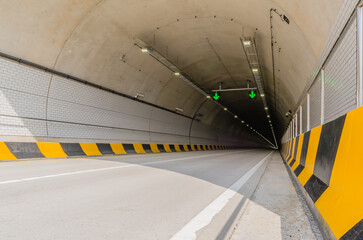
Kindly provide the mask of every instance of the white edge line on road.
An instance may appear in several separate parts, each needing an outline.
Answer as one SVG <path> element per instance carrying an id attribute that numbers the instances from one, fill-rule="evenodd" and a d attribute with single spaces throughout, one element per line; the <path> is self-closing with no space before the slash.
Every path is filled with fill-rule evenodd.
<path id="1" fill-rule="evenodd" d="M 232 154 L 241 151 L 233 151 L 233 152 L 214 154 L 213 154 L 198 156 L 189 157 L 173 159 L 169 160 L 165 160 L 150 162 L 135 164 L 130 164 L 121 166 L 111 167 L 102 168 L 86 170 L 70 172 L 43 176 L 20 179 L 19 179 L 4 181 L 0 182 L 0 185 L 28 181 L 43 179 L 50 178 L 65 176 L 78 174 L 89 173 L 93 172 L 109 170 L 125 168 L 140 166 L 153 165 L 151 164 L 165 163 L 169 162 L 178 161 L 189 159 L 207 157 L 211 156 L 224 155 Z"/>
<path id="2" fill-rule="evenodd" d="M 233 184 L 223 193 L 216 199 L 191 220 L 178 232 L 174 235 L 172 237 L 170 240 L 192 240 L 196 239 L 196 232 L 208 225 L 212 221 L 213 217 L 219 213 L 228 203 L 230 200 L 239 190 L 254 174 L 264 163 L 266 160 L 273 152 L 271 152 L 266 156 L 258 163 L 253 167 L 245 174 Z"/>

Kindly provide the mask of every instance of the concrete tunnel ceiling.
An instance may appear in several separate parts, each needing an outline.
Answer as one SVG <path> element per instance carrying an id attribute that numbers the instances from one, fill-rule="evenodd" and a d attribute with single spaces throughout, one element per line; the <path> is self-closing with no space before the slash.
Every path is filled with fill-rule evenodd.
<path id="1" fill-rule="evenodd" d="M 0 9 L 1 17 L 0 25 L 2 30 L 0 41 L 2 47 L 0 51 L 132 96 L 141 93 L 145 94 L 143 100 L 174 111 L 176 107 L 184 109 L 183 114 L 192 118 L 205 97 L 148 55 L 141 53 L 140 49 L 134 45 L 136 39 L 142 40 L 165 55 L 204 89 L 208 91 L 218 88 L 218 83 L 222 82 L 224 88 L 246 87 L 246 80 L 252 80 L 251 86 L 256 86 L 240 41 L 241 36 L 255 36 L 264 80 L 267 101 L 278 139 L 283 135 L 288 120 L 284 115 L 289 109 L 293 110 L 305 87 L 329 34 L 343 1 L 339 0 L 304 1 L 296 0 L 230 0 L 226 1 L 214 0 L 202 1 L 180 0 L 121 0 L 64 0 L 50 1 L 46 0 L 28 1 L 15 0 L 9 1 L 2 0 Z M 221 103 L 272 141 L 272 136 L 260 96 L 254 101 L 249 100 L 246 91 L 233 93 L 222 93 Z M 226 116 L 221 108 L 214 104 L 208 103 L 203 114 L 203 122 L 227 125 L 231 118 Z M 272 23 L 275 46 L 276 107 L 275 105 L 270 38 L 270 8 L 275 8 L 290 19 L 290 25 L 283 22 L 278 15 L 273 14 Z"/>

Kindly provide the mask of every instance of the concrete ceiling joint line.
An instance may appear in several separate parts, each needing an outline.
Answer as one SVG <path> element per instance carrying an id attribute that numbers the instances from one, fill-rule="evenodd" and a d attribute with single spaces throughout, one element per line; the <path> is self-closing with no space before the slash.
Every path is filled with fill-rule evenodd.
<path id="1" fill-rule="evenodd" d="M 231 73 L 228 69 L 226 65 L 223 62 L 220 56 L 215 49 L 210 41 L 208 37 L 206 39 L 211 48 L 220 62 L 221 63 L 225 70 L 232 80 L 236 85 L 237 86 L 238 86 L 237 82 L 233 77 Z"/>
<path id="2" fill-rule="evenodd" d="M 134 45 L 138 47 L 144 53 L 149 55 L 176 75 L 177 76 L 178 76 L 187 83 L 203 95 L 208 99 L 211 99 L 211 96 L 203 89 L 190 79 L 193 79 L 186 73 L 180 70 L 172 61 L 168 59 L 153 47 L 139 39 L 135 39 L 135 41 Z M 247 129 L 249 129 L 253 132 L 260 136 L 264 139 L 274 147 L 276 147 L 276 144 L 275 146 L 263 136 L 261 135 L 251 127 Z M 226 107 L 216 101 L 212 101 L 222 109 L 226 109 Z M 240 121 L 242 120 L 235 114 L 228 110 L 226 112 L 230 113 L 236 119 Z"/>
<path id="3" fill-rule="evenodd" d="M 250 67 L 251 72 L 254 78 L 264 106 L 266 112 L 266 116 L 269 123 L 270 123 L 271 129 L 275 144 L 275 149 L 278 146 L 273 127 L 265 95 L 262 76 L 261 67 L 258 55 L 255 39 L 254 37 L 241 37 L 240 40 L 247 60 Z"/>

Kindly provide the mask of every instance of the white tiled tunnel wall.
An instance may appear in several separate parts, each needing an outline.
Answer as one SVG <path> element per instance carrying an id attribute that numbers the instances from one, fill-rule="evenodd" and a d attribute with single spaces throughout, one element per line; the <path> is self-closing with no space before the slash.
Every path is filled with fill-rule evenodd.
<path id="1" fill-rule="evenodd" d="M 133 142 L 175 143 L 184 144 L 189 143 L 189 135 L 191 119 L 145 104 L 75 81 L 55 75 L 15 62 L 0 57 L 0 136 L 41 137 L 76 139 L 88 139 Z M 218 126 L 212 126 L 201 123 L 195 122 L 191 139 L 193 144 L 221 144 L 238 144 L 241 136 L 218 129 Z"/>
<path id="2" fill-rule="evenodd" d="M 358 57 L 357 42 L 357 25 L 357 14 L 356 7 L 359 0 L 345 0 L 339 13 L 322 52 L 313 71 L 315 73 L 310 80 L 306 90 L 310 95 L 310 130 L 320 125 L 333 120 L 343 115 L 357 107 L 357 79 L 358 75 L 357 68 Z M 285 133 L 283 142 L 294 137 L 293 122 L 290 122 L 288 130 L 293 134 Z M 321 81 L 324 80 L 324 92 L 322 100 L 322 94 Z M 321 79 L 321 69 L 324 69 L 325 79 Z M 321 111 L 322 101 L 324 106 L 324 112 Z M 303 119 L 305 119 L 305 113 L 303 113 Z M 301 99 L 306 97 L 304 94 Z"/>
<path id="3" fill-rule="evenodd" d="M 46 136 L 46 125 L 44 121 L 46 114 L 46 98 L 51 77 L 51 74 L 28 67 L 26 67 L 20 64 L 0 58 L 0 134 L 3 135 L 30 136 Z"/>
<path id="4" fill-rule="evenodd" d="M 316 127 L 320 125 L 321 123 L 321 74 L 319 74 L 316 81 L 313 85 L 310 91 L 310 125 L 311 129 Z"/>
<path id="5" fill-rule="evenodd" d="M 331 121 L 356 108 L 357 78 L 357 47 L 356 40 L 357 36 L 356 21 L 356 17 L 353 16 L 336 47 L 333 51 L 326 64 L 324 67 L 325 71 L 324 90 L 325 91 L 324 98 L 324 116 L 325 122 Z"/>
<path id="6" fill-rule="evenodd" d="M 307 132 L 308 128 L 307 130 L 307 119 L 308 121 L 307 114 L 308 114 L 307 111 L 307 100 L 305 100 L 302 106 L 302 133 L 303 133 Z"/>

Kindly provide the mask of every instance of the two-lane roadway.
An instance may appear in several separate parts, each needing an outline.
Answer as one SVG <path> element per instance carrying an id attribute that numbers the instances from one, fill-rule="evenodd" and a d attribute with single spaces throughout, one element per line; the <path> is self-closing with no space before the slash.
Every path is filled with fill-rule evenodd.
<path id="1" fill-rule="evenodd" d="M 272 150 L 232 150 L 228 151 L 216 151 L 152 154 L 90 158 L 6 162 L 0 163 L 0 239 L 44 240 L 57 239 L 186 239 L 223 239 L 228 237 L 244 201 L 254 190 L 272 154 Z"/>

